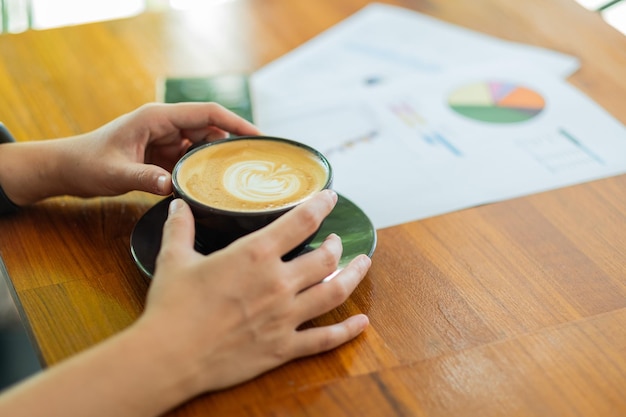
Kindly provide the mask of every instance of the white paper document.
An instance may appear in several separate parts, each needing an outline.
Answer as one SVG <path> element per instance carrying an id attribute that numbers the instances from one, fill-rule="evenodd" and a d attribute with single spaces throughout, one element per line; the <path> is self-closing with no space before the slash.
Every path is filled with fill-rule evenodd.
<path id="1" fill-rule="evenodd" d="M 311 145 L 327 155 L 334 169 L 334 188 L 360 206 L 370 217 L 376 227 L 381 228 L 477 205 L 556 188 L 626 172 L 626 129 L 596 104 L 558 77 L 515 65 L 502 67 L 482 66 L 432 75 L 426 79 L 403 78 L 379 87 L 363 88 L 347 94 L 327 95 L 324 100 L 281 101 L 260 109 L 258 123 L 266 134 L 292 138 Z"/>
<path id="2" fill-rule="evenodd" d="M 626 172 L 626 128 L 563 79 L 578 67 L 577 59 L 562 54 L 494 39 L 395 7 L 373 4 L 261 70 L 252 77 L 255 122 L 265 134 L 290 138 L 309 144 L 326 154 L 334 169 L 334 188 L 362 208 L 378 229 L 473 206 L 561 187 Z"/>
<path id="3" fill-rule="evenodd" d="M 579 68 L 579 61 L 574 57 L 544 49 L 502 40 L 444 22 L 410 10 L 394 6 L 373 3 L 292 51 L 255 72 L 250 79 L 256 105 L 263 105 L 269 100 L 297 95 L 319 95 L 328 90 L 349 88 L 380 83 L 399 76 L 411 75 L 415 77 L 432 75 L 461 65 L 516 60 L 565 78 Z"/>

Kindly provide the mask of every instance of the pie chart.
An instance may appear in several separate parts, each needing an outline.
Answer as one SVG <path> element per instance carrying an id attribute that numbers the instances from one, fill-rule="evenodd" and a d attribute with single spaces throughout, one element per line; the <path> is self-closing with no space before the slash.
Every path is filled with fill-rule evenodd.
<path id="1" fill-rule="evenodd" d="M 524 122 L 538 115 L 545 108 L 545 100 L 540 94 L 533 90 L 517 84 L 497 81 L 488 81 L 468 84 L 456 89 L 448 98 L 448 104 L 452 110 L 461 115 L 474 120 L 490 123 L 500 124 Z"/>

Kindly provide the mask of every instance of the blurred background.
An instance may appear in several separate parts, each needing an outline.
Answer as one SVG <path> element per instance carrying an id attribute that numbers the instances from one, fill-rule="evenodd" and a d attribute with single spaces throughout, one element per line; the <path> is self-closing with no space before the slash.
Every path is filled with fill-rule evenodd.
<path id="1" fill-rule="evenodd" d="M 79 0 L 0 0 L 2 15 L 2 22 L 1 31 L 15 33 L 31 29 L 45 29 L 63 26 L 130 17 L 148 11 L 156 11 L 168 9 L 181 10 L 194 9 L 211 6 L 233 0 L 93 0 L 89 1 Z"/>
<path id="2" fill-rule="evenodd" d="M 1 32 L 19 32 L 30 29 L 43 29 L 110 19 L 125 18 L 145 12 L 167 9 L 173 9 L 182 10 L 210 6 L 217 3 L 235 0 L 94 0 L 90 1 L 78 0 L 0 0 L 2 13 Z M 582 7 L 598 13 L 609 24 L 626 35 L 626 0 L 570 0 L 578 2 Z"/>

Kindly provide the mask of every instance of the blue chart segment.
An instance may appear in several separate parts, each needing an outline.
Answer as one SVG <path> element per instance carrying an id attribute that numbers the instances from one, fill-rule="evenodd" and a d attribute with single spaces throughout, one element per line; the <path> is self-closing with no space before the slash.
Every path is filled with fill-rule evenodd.
<path id="1" fill-rule="evenodd" d="M 468 84 L 453 91 L 448 97 L 448 105 L 455 112 L 465 117 L 482 122 L 502 124 L 523 122 L 532 119 L 543 111 L 545 107 L 545 99 L 534 90 L 512 83 L 493 81 Z"/>
<path id="2" fill-rule="evenodd" d="M 443 146 L 449 151 L 456 156 L 463 156 L 459 149 L 456 148 L 451 142 L 447 140 L 445 136 L 437 132 L 433 132 L 430 134 L 424 134 L 423 137 L 426 142 L 433 145 L 438 144 Z"/>

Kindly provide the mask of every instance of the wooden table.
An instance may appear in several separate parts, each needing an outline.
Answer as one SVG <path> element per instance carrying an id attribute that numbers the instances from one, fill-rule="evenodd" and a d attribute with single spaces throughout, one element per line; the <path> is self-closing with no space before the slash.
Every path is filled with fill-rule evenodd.
<path id="1" fill-rule="evenodd" d="M 318 319 L 317 323 L 333 321 L 358 311 L 369 314 L 372 325 L 361 337 L 333 352 L 293 362 L 231 390 L 202 396 L 174 411 L 172 415 L 315 416 L 490 416 L 561 416 L 626 415 L 626 176 L 620 176 L 378 230 L 378 245 L 369 275 L 344 306 Z M 147 14 L 131 19 L 0 37 L 0 117 L 19 140 L 66 136 L 92 129 L 154 98 L 157 78 L 167 75 L 200 75 L 232 71 L 253 71 L 297 46 L 366 5 L 366 0 L 242 0 L 218 3 L 206 14 Z M 134 224 L 159 198 L 139 192 L 118 197 L 97 199 L 55 198 L 0 220 L 0 252 L 44 364 L 52 364 L 86 348 L 129 325 L 140 314 L 149 283 L 136 268 L 129 251 L 129 237 Z M 453 1 L 396 0 L 391 2 L 467 27 L 507 39 L 543 46 L 578 56 L 583 66 L 569 81 L 626 123 L 626 38 L 571 0 L 487 0 Z"/>

